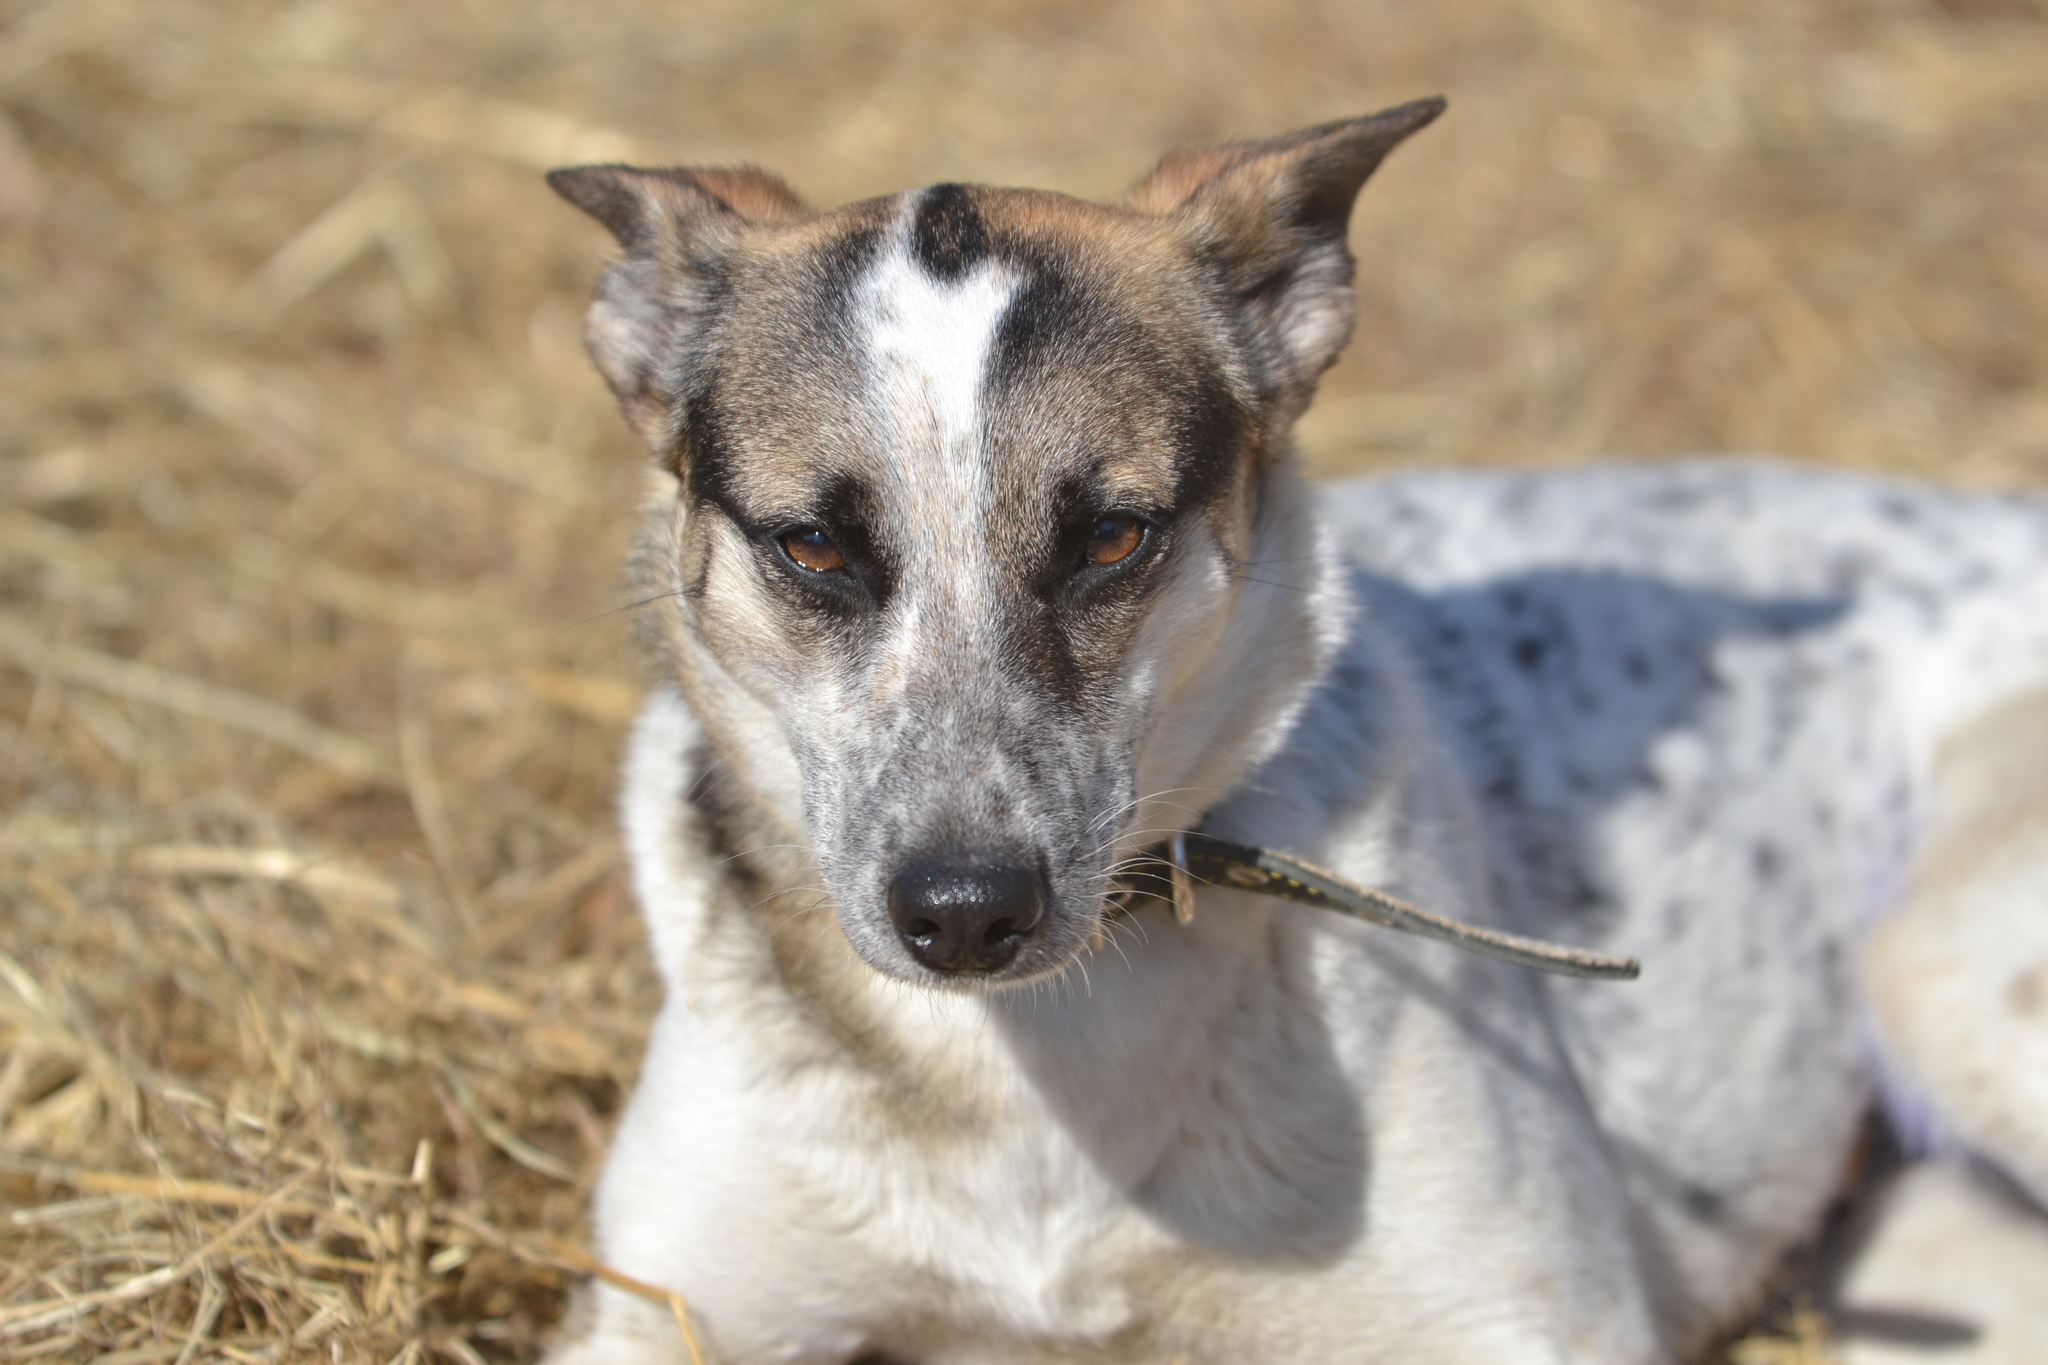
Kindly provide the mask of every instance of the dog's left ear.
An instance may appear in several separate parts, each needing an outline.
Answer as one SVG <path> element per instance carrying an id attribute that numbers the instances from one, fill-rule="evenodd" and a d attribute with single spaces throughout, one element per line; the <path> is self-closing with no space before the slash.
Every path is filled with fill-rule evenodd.
<path id="1" fill-rule="evenodd" d="M 1306 407 L 1320 374 L 1334 361 L 1351 334 L 1355 308 L 1352 291 L 1353 261 L 1345 242 L 1352 206 L 1363 183 L 1395 146 L 1439 116 L 1446 102 L 1432 97 L 1352 120 L 1331 123 L 1267 141 L 1228 144 L 1171 153 L 1128 193 L 1127 207 L 1180 220 L 1199 256 L 1218 263 L 1263 355 L 1274 419 L 1289 423 Z"/>
<path id="2" fill-rule="evenodd" d="M 586 345 L 628 419 L 665 463 L 679 460 L 676 426 L 692 394 L 693 340 L 702 333 L 718 298 L 726 260 L 750 231 L 803 218 L 806 208 L 781 179 L 752 167 L 641 169 L 617 164 L 555 170 L 546 177 L 553 190 L 606 226 L 626 253 L 598 281 L 586 318 Z"/>

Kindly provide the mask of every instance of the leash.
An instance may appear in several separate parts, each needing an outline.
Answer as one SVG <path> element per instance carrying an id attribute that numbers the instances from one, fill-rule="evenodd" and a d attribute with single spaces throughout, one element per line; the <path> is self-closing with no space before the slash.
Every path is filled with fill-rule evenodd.
<path id="1" fill-rule="evenodd" d="M 1186 831 L 1143 855 L 1166 873 L 1139 869 L 1124 873 L 1125 886 L 1110 897 L 1122 911 L 1135 899 L 1148 897 L 1167 901 L 1181 924 L 1192 920 L 1195 882 L 1230 887 L 1315 906 L 1493 958 L 1555 974 L 1594 979 L 1633 980 L 1640 976 L 1640 962 L 1632 957 L 1550 943 L 1444 918 L 1280 852 Z M 1164 893 L 1137 885 L 1141 880 L 1164 884 Z"/>

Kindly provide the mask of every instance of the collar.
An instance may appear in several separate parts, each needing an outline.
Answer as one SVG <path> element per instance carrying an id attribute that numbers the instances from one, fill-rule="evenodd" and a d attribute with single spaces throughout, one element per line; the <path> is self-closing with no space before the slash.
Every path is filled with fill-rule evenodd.
<path id="1" fill-rule="evenodd" d="M 1164 843 L 1143 851 L 1119 875 L 1108 898 L 1116 914 L 1130 911 L 1140 901 L 1157 900 L 1170 905 L 1179 923 L 1192 920 L 1196 884 L 1232 888 L 1299 902 L 1441 942 L 1471 952 L 1550 973 L 1593 979 L 1632 980 L 1640 976 L 1640 961 L 1631 957 L 1542 941 L 1445 918 L 1281 852 L 1237 843 L 1197 831 L 1178 833 Z"/>

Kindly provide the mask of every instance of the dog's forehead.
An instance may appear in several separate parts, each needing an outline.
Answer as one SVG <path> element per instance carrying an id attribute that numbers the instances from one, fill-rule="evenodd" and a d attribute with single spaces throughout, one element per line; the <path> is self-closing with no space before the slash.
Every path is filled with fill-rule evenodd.
<path id="1" fill-rule="evenodd" d="M 1212 289 L 1195 255 L 1155 220 L 1050 193 L 942 185 L 849 207 L 765 238 L 735 273 L 709 395 L 729 467 L 720 480 L 749 504 L 795 508 L 836 478 L 878 479 L 904 462 L 973 458 L 1006 496 L 1023 498 L 1079 480 L 1138 502 L 1168 502 L 1194 460 L 1219 441 L 1217 415 L 1242 406 L 1229 381 Z"/>

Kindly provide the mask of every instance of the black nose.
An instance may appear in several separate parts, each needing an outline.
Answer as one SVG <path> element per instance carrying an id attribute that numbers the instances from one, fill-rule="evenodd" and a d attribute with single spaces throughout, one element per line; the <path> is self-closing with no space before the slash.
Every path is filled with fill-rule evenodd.
<path id="1" fill-rule="evenodd" d="M 1009 963 L 1040 922 L 1044 898 L 1042 879 L 1031 864 L 990 855 L 942 855 L 914 860 L 891 881 L 888 896 L 891 919 L 913 956 L 923 965 L 939 972 L 977 974 L 991 973 Z"/>

